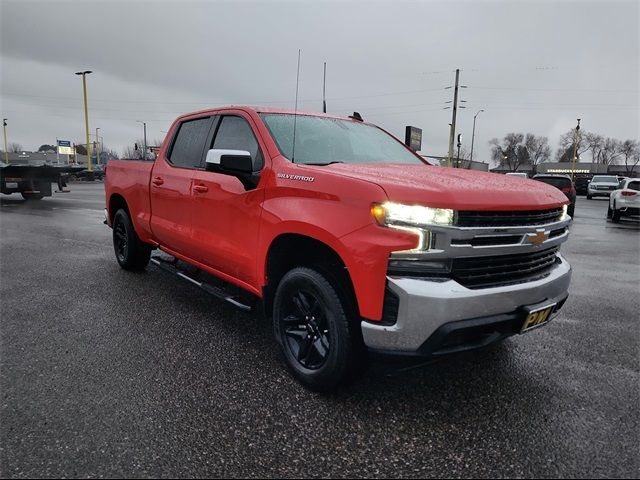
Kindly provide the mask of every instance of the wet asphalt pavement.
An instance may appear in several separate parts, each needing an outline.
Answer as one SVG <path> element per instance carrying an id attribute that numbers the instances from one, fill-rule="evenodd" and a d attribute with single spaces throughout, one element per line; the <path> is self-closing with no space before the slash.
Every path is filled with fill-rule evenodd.
<path id="1" fill-rule="evenodd" d="M 0 477 L 302 477 L 434 477 L 638 477 L 640 473 L 640 291 L 640 228 L 630 223 L 615 225 L 605 219 L 606 201 L 579 197 L 571 237 L 562 250 L 575 269 L 570 296 L 560 316 L 548 326 L 484 350 L 426 364 L 420 361 L 377 359 L 361 382 L 329 397 L 307 391 L 288 376 L 277 353 L 269 325 L 252 314 L 242 313 L 152 265 L 142 274 L 127 273 L 118 267 L 111 248 L 110 230 L 102 224 L 103 195 L 102 184 L 74 184 L 70 192 L 35 202 L 24 202 L 17 194 L 0 199 L 0 396 Z"/>

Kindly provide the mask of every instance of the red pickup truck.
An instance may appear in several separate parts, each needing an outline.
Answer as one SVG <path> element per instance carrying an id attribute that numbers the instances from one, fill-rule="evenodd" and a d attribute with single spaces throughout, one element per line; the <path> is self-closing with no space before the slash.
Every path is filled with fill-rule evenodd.
<path id="1" fill-rule="evenodd" d="M 258 308 L 273 321 L 274 333 L 288 368 L 304 385 L 317 390 L 331 390 L 348 381 L 366 364 L 367 350 L 390 353 L 435 356 L 477 348 L 548 323 L 566 301 L 572 270 L 558 250 L 569 234 L 566 196 L 554 188 L 539 182 L 474 171 L 433 166 L 383 129 L 354 117 L 235 106 L 197 112 L 179 117 L 171 127 L 155 161 L 110 161 L 106 177 L 106 223 L 113 228 L 113 242 L 117 261 L 126 270 L 144 269 L 150 260 L 243 309 Z"/>

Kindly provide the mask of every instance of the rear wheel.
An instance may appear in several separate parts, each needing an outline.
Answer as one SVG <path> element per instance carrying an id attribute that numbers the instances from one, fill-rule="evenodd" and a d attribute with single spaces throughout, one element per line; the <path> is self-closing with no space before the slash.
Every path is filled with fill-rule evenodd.
<path id="1" fill-rule="evenodd" d="M 611 218 L 614 223 L 618 223 L 620 221 L 620 217 L 621 217 L 620 211 L 616 210 L 616 205 L 614 201 L 613 205 Z"/>
<path id="2" fill-rule="evenodd" d="M 330 391 L 354 378 L 354 373 L 362 363 L 359 356 L 363 354 L 363 349 L 357 348 L 358 336 L 354 334 L 346 313 L 347 308 L 335 289 L 325 276 L 313 269 L 300 267 L 288 272 L 281 281 L 275 294 L 273 315 L 274 333 L 288 368 L 294 377 L 310 389 L 318 391 Z"/>
<path id="3" fill-rule="evenodd" d="M 592 196 L 587 194 L 587 197 L 585 197 L 589 200 L 593 199 L 592 198 Z"/>
<path id="4" fill-rule="evenodd" d="M 140 241 L 134 229 L 128 214 L 124 209 L 120 209 L 115 213 L 113 224 L 113 241 L 116 258 L 121 267 L 126 270 L 141 270 L 145 268 L 150 260 L 151 250 L 152 248 Z"/>

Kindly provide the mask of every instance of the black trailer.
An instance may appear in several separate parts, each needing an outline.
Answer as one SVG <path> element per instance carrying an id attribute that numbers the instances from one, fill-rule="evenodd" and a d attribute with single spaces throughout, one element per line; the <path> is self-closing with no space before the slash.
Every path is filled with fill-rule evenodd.
<path id="1" fill-rule="evenodd" d="M 13 164 L 0 163 L 0 192 L 4 194 L 21 193 L 24 199 L 28 199 L 39 200 L 47 196 L 52 196 L 52 183 L 56 183 L 60 191 L 66 184 L 66 176 L 80 172 L 86 168 L 82 166 L 54 165 L 43 164 L 45 165 Z"/>

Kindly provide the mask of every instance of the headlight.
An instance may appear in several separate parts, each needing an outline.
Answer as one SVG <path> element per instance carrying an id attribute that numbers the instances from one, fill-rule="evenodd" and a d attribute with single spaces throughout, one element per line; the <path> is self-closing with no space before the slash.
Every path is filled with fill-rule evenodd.
<path id="1" fill-rule="evenodd" d="M 566 204 L 562 206 L 562 212 L 561 221 L 566 220 L 568 217 L 568 205 Z"/>
<path id="2" fill-rule="evenodd" d="M 373 205 L 371 211 L 373 216 L 378 223 L 383 226 L 396 226 L 427 227 L 430 225 L 452 225 L 454 216 L 454 211 L 450 209 L 434 208 L 417 205 L 408 205 L 389 202 L 384 202 L 386 203 Z"/>
<path id="3" fill-rule="evenodd" d="M 372 215 L 379 225 L 401 230 L 408 231 L 417 235 L 418 239 L 416 247 L 408 252 L 417 252 L 429 250 L 432 240 L 432 235 L 428 228 L 429 226 L 440 225 L 452 225 L 455 211 L 448 209 L 434 208 L 417 205 L 407 205 L 389 202 L 381 204 L 374 204 L 371 208 Z"/>

